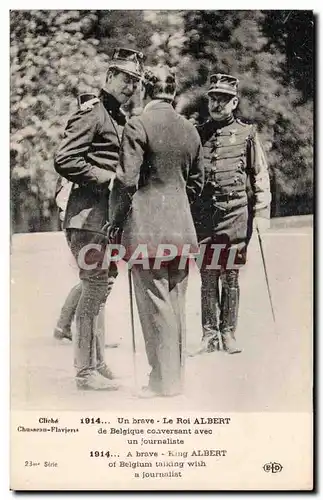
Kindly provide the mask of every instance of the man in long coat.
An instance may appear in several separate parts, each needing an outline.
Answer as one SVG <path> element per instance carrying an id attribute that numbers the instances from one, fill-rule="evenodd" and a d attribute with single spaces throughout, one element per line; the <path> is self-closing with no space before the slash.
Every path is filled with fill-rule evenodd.
<path id="1" fill-rule="evenodd" d="M 124 228 L 121 242 L 126 250 L 132 272 L 136 299 L 149 363 L 151 367 L 148 387 L 144 388 L 140 396 L 149 397 L 157 395 L 172 396 L 182 392 L 183 347 L 185 340 L 185 300 L 188 278 L 188 256 L 198 251 L 197 239 L 189 206 L 201 192 L 204 176 L 202 146 L 197 131 L 190 122 L 176 113 L 172 105 L 176 89 L 174 73 L 168 66 L 159 66 L 151 70 L 147 70 L 142 81 L 142 99 L 145 107 L 141 116 L 132 118 L 125 126 L 120 153 L 120 162 L 110 200 L 110 219 L 113 226 Z M 138 257 L 138 248 L 148 257 L 141 262 L 130 262 L 135 253 Z M 163 260 L 165 247 L 174 258 Z"/>
<path id="2" fill-rule="evenodd" d="M 193 217 L 204 258 L 201 262 L 201 303 L 203 332 L 201 352 L 212 352 L 219 349 L 231 354 L 241 352 L 241 347 L 237 344 L 235 336 L 238 318 L 239 304 L 239 267 L 246 262 L 246 252 L 251 233 L 252 223 L 262 232 L 269 227 L 271 195 L 267 163 L 255 126 L 244 122 L 234 117 L 238 102 L 238 80 L 234 76 L 221 74 L 211 75 L 211 81 L 208 93 L 210 119 L 197 128 L 203 145 L 205 166 L 205 185 L 201 196 L 192 206 Z M 223 288 L 220 293 L 220 280 Z"/>
<path id="3" fill-rule="evenodd" d="M 141 62 L 142 54 L 129 49 L 117 49 L 114 54 L 107 73 L 106 84 L 99 97 L 81 107 L 68 121 L 63 140 L 55 156 L 55 170 L 73 184 L 65 212 L 64 226 L 72 253 L 79 264 L 82 289 L 76 312 L 76 336 L 74 340 L 75 354 L 76 380 L 78 389 L 95 390 L 114 390 L 118 387 L 111 382 L 112 374 L 104 360 L 104 331 L 96 326 L 99 314 L 105 303 L 117 275 L 117 267 L 113 264 L 106 270 L 101 255 L 96 255 L 97 263 L 96 269 L 89 269 L 81 257 L 85 247 L 94 243 L 101 244 L 103 250 L 106 245 L 106 227 L 108 219 L 108 204 L 109 194 L 119 157 L 119 152 L 122 129 L 125 123 L 125 117 L 120 108 L 133 94 L 141 75 Z"/>

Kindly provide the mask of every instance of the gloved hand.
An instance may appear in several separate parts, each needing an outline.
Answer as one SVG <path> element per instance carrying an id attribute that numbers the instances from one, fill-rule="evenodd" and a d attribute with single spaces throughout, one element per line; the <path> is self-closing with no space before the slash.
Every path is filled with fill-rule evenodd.
<path id="1" fill-rule="evenodd" d="M 121 236 L 122 230 L 118 227 L 112 226 L 108 221 L 101 230 L 106 233 L 106 238 L 109 244 L 120 244 L 121 240 Z"/>

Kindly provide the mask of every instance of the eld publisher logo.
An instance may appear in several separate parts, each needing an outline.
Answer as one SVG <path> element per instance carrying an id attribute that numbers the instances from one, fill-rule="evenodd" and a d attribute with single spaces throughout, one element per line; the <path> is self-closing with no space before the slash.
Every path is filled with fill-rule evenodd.
<path id="1" fill-rule="evenodd" d="M 263 468 L 265 472 L 277 473 L 282 471 L 283 467 L 282 465 L 276 462 L 269 462 L 264 465 Z"/>

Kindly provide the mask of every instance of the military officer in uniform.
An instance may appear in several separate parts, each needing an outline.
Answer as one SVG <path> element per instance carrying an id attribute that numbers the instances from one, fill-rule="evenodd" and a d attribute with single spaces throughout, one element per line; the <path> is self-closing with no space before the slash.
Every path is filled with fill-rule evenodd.
<path id="1" fill-rule="evenodd" d="M 59 340 L 66 339 L 72 341 L 72 333 L 71 328 L 75 315 L 79 299 L 81 295 L 82 287 L 80 282 L 72 287 L 65 300 L 60 312 L 60 314 L 54 329 L 54 338 Z M 60 223 L 63 224 L 64 222 L 67 204 L 71 188 L 73 184 L 64 177 L 59 176 L 56 185 L 55 198 L 58 209 Z M 77 100 L 79 109 L 83 110 L 87 109 L 97 102 L 97 98 L 95 94 L 91 93 L 84 93 L 79 95 Z M 102 306 L 98 319 L 97 326 L 103 330 L 103 334 L 105 337 L 105 328 L 104 309 Z M 141 113 L 142 109 L 137 107 L 130 110 L 131 116 Z M 119 345 L 115 343 L 107 343 L 105 346 L 113 348 Z M 70 246 L 69 237 L 69 232 L 65 233 L 68 246 Z"/>
<path id="2" fill-rule="evenodd" d="M 60 314 L 54 329 L 54 338 L 59 340 L 66 339 L 72 341 L 72 333 L 71 328 L 74 320 L 78 302 L 81 296 L 82 288 L 82 283 L 80 282 L 73 286 L 67 296 L 61 309 Z M 58 209 L 59 221 L 63 225 L 70 192 L 73 184 L 64 177 L 59 176 L 57 180 L 55 195 L 55 198 Z M 83 93 L 78 96 L 77 100 L 79 109 L 83 110 L 93 106 L 93 104 L 97 102 L 97 98 L 95 94 L 91 93 Z M 105 338 L 105 309 L 102 307 L 98 316 L 97 327 L 102 329 Z M 65 234 L 68 246 L 70 247 L 69 235 L 69 231 L 65 232 Z M 115 343 L 110 343 L 105 345 L 108 347 L 116 347 L 119 345 Z"/>
<path id="3" fill-rule="evenodd" d="M 235 338 L 239 308 L 239 266 L 246 263 L 246 252 L 253 225 L 257 224 L 260 231 L 266 230 L 269 226 L 271 196 L 267 162 L 255 126 L 244 122 L 234 117 L 238 102 L 238 79 L 233 76 L 221 74 L 211 75 L 208 93 L 208 104 L 210 119 L 203 124 L 197 127 L 203 144 L 205 167 L 205 184 L 201 197 L 191 206 L 199 241 L 205 252 L 201 267 L 201 303 L 203 334 L 200 352 L 212 352 L 219 349 L 231 354 L 242 352 Z M 217 245 L 217 257 L 212 264 L 212 258 Z"/>
<path id="4" fill-rule="evenodd" d="M 176 90 L 174 71 L 167 66 L 160 65 L 144 73 L 141 92 L 144 108 L 142 115 L 129 120 L 124 129 L 116 180 L 110 198 L 110 219 L 113 226 L 123 228 L 121 244 L 129 251 L 129 259 L 139 245 L 145 245 L 149 265 L 140 262 L 131 266 L 138 310 L 145 342 L 148 361 L 151 367 L 148 386 L 140 393 L 141 397 L 173 396 L 182 392 L 183 347 L 185 340 L 185 300 L 188 278 L 188 267 L 186 258 L 182 267 L 178 264 L 181 256 L 199 251 L 189 203 L 200 194 L 204 181 L 203 152 L 199 136 L 194 126 L 187 120 L 176 113 L 172 105 Z M 165 262 L 158 258 L 162 244 L 171 245 L 177 249 L 171 260 Z"/>
<path id="5" fill-rule="evenodd" d="M 76 312 L 76 336 L 74 340 L 75 354 L 76 382 L 78 389 L 99 390 L 114 390 L 118 387 L 111 382 L 112 374 L 104 360 L 104 334 L 97 324 L 100 311 L 104 306 L 117 274 L 117 268 L 113 264 L 106 270 L 102 262 L 106 243 L 106 230 L 108 218 L 108 200 L 118 161 L 121 135 L 126 118 L 119 108 L 132 97 L 141 76 L 142 53 L 129 49 L 117 49 L 112 57 L 107 74 L 105 86 L 102 90 L 99 97 L 88 102 L 72 116 L 68 122 L 62 142 L 55 156 L 55 170 L 73 184 L 69 196 L 63 225 L 74 256 L 80 267 L 79 275 L 82 285 L 82 289 Z M 96 268 L 89 270 L 79 258 L 85 246 L 93 243 L 101 245 L 102 251 L 96 254 Z"/>
<path id="6" fill-rule="evenodd" d="M 54 337 L 59 340 L 66 339 L 72 341 L 72 333 L 71 329 L 82 290 L 82 283 L 80 282 L 74 285 L 68 294 L 62 307 L 60 313 L 57 323 L 54 329 Z M 64 177 L 59 176 L 57 180 L 55 195 L 55 199 L 58 210 L 59 220 L 62 226 L 64 225 L 65 213 L 71 189 L 73 184 Z M 97 101 L 96 94 L 88 93 L 83 94 L 79 95 L 77 100 L 79 109 L 86 109 Z M 104 315 L 104 310 L 102 310 L 102 314 L 100 310 L 99 322 L 104 328 L 104 317 L 100 318 Z M 65 232 L 66 240 L 69 247 L 70 247 L 69 232 Z"/>

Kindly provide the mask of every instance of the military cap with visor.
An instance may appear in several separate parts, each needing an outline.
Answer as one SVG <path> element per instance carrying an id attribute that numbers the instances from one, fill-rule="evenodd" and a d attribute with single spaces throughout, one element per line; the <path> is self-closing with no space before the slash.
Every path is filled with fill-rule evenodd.
<path id="1" fill-rule="evenodd" d="M 210 77 L 210 85 L 209 89 L 207 93 L 208 95 L 217 94 L 224 94 L 234 96 L 238 96 L 238 87 L 239 81 L 236 77 L 229 75 L 223 74 L 217 73 L 219 74 L 212 74 Z"/>
<path id="2" fill-rule="evenodd" d="M 122 48 L 116 48 L 109 64 L 109 69 L 116 69 L 122 72 L 126 73 L 139 80 L 141 79 L 143 70 L 143 63 L 144 57 L 143 53 L 132 49 Z"/>

